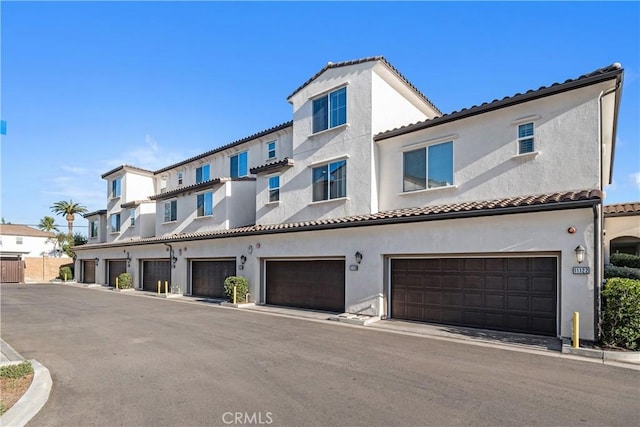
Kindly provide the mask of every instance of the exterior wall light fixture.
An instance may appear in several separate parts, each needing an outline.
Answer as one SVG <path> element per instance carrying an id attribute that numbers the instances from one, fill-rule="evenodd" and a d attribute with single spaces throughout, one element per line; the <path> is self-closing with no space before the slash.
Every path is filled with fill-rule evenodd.
<path id="1" fill-rule="evenodd" d="M 245 255 L 241 255 L 240 260 L 241 264 L 243 265 L 245 264 L 247 259 Z"/>
<path id="2" fill-rule="evenodd" d="M 97 256 L 95 259 L 95 265 L 98 266 L 99 264 L 99 259 Z"/>
<path id="3" fill-rule="evenodd" d="M 576 254 L 576 259 L 578 263 L 583 263 L 586 251 L 586 250 L 582 245 L 578 245 L 574 250 Z"/>
<path id="4" fill-rule="evenodd" d="M 362 262 L 363 256 L 361 252 L 357 251 L 355 254 L 355 259 L 357 264 L 360 264 Z"/>

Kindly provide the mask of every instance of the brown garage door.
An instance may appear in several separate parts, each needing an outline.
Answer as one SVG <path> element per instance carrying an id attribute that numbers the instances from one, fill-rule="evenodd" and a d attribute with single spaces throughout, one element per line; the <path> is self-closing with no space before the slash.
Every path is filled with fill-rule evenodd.
<path id="1" fill-rule="evenodd" d="M 115 287 L 116 279 L 121 274 L 126 272 L 126 260 L 108 260 L 108 282 L 109 286 Z"/>
<path id="2" fill-rule="evenodd" d="M 161 281 L 161 292 L 164 292 L 166 280 L 170 291 L 171 283 L 171 266 L 169 260 L 148 260 L 143 262 L 143 290 L 153 292 L 157 292 L 157 285 L 158 281 Z"/>
<path id="3" fill-rule="evenodd" d="M 557 284 L 557 259 L 553 257 L 481 258 L 391 259 L 391 316 L 395 318 L 545 335 L 556 336 Z"/>
<path id="4" fill-rule="evenodd" d="M 95 261 L 93 260 L 84 260 L 82 264 L 83 266 L 83 283 L 95 283 L 95 274 L 96 268 Z"/>
<path id="5" fill-rule="evenodd" d="M 15 259 L 0 259 L 0 283 L 20 283 L 24 281 L 24 261 Z"/>
<path id="6" fill-rule="evenodd" d="M 266 261 L 266 303 L 270 304 L 337 312 L 344 312 L 345 302 L 345 262 L 341 260 L 318 260 L 308 261 Z"/>
<path id="7" fill-rule="evenodd" d="M 212 298 L 226 298 L 224 287 L 224 281 L 227 277 L 236 275 L 236 260 L 206 260 L 198 261 L 194 260 L 191 265 L 192 269 L 192 287 L 191 294 L 195 296 L 200 296 Z"/>

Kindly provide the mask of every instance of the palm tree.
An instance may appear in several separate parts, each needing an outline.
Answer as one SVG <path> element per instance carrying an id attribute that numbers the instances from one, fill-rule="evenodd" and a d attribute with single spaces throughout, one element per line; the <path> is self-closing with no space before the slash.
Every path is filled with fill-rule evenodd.
<path id="1" fill-rule="evenodd" d="M 48 216 L 46 216 L 41 219 L 39 224 L 38 227 L 39 229 L 47 232 L 58 231 L 59 231 L 58 227 L 55 223 L 55 218 Z"/>
<path id="2" fill-rule="evenodd" d="M 75 203 L 71 200 L 67 201 L 60 201 L 55 203 L 51 206 L 51 210 L 55 213 L 61 216 L 65 217 L 68 223 L 68 232 L 69 240 L 72 240 L 73 230 L 73 222 L 75 219 L 75 214 L 81 214 L 87 212 L 87 208 L 77 203 Z"/>

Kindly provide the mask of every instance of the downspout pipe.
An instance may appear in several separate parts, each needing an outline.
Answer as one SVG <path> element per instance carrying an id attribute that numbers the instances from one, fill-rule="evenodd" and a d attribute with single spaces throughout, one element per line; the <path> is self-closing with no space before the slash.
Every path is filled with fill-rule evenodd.
<path id="1" fill-rule="evenodd" d="M 173 264 L 173 258 L 174 252 L 171 244 L 164 242 L 163 241 L 163 245 L 167 246 L 169 249 L 169 257 L 170 265 L 172 265 L 174 269 L 175 268 L 175 264 Z"/>
<path id="2" fill-rule="evenodd" d="M 601 204 L 597 204 L 592 206 L 594 218 L 594 252 L 593 256 L 594 260 L 594 341 L 597 342 L 600 340 L 600 329 L 601 307 L 601 287 L 603 282 L 600 264 L 602 257 L 602 245 L 603 245 L 601 233 Z"/>

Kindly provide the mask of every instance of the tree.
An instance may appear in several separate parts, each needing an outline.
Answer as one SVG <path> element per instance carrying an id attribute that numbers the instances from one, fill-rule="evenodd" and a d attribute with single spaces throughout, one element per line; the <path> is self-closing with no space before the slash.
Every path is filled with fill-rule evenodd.
<path id="1" fill-rule="evenodd" d="M 76 232 L 73 236 L 73 246 L 78 246 L 86 244 L 88 241 L 87 237 L 82 234 L 83 233 Z"/>
<path id="2" fill-rule="evenodd" d="M 55 203 L 51 206 L 51 210 L 55 213 L 61 216 L 64 216 L 68 223 L 68 237 L 71 242 L 73 238 L 73 222 L 75 219 L 75 214 L 81 214 L 87 212 L 87 208 L 83 206 L 78 203 L 75 203 L 71 200 L 67 201 L 60 201 Z"/>
<path id="3" fill-rule="evenodd" d="M 48 232 L 57 231 L 55 232 L 59 231 L 58 227 L 55 223 L 55 218 L 48 216 L 44 216 L 40 221 L 38 228 L 41 230 Z"/>
<path id="4" fill-rule="evenodd" d="M 63 251 L 66 252 L 66 250 L 69 246 L 67 242 L 68 238 L 67 234 L 63 232 L 58 232 L 52 237 L 46 241 L 54 243 L 54 254 L 59 257 Z"/>

